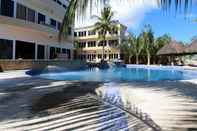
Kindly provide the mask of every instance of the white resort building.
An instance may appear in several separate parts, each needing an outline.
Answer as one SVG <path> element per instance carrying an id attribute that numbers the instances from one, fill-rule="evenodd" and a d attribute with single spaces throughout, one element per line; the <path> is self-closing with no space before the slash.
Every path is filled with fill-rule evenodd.
<path id="1" fill-rule="evenodd" d="M 71 26 L 70 31 L 70 37 L 66 40 L 58 41 L 58 34 L 61 24 L 63 18 L 69 1 L 67 0 L 0 0 L 0 59 L 8 59 L 13 60 L 22 59 L 41 60 L 45 60 L 54 59 L 59 54 L 64 54 L 68 59 L 72 59 L 73 45 L 73 30 Z"/>
<path id="2" fill-rule="evenodd" d="M 105 47 L 104 49 L 105 53 L 104 55 L 104 59 L 108 61 L 112 61 L 117 60 L 121 58 L 121 53 L 119 47 L 119 46 L 121 43 L 121 42 L 125 37 L 125 35 L 127 27 L 123 25 L 118 22 L 117 24 L 118 28 L 118 30 L 114 30 L 113 32 L 108 32 L 106 36 L 106 41 L 101 41 L 99 38 L 99 32 L 93 32 L 94 26 L 91 26 L 79 28 L 75 28 L 74 35 L 75 39 L 75 43 L 77 43 L 79 44 L 79 48 L 77 52 L 79 58 L 83 60 L 85 60 L 89 62 L 96 62 L 94 63 L 100 62 L 102 58 L 103 48 L 103 43 Z"/>

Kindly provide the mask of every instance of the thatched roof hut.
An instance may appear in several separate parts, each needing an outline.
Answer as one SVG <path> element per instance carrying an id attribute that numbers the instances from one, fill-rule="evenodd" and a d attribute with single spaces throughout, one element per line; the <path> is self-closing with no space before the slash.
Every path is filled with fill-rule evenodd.
<path id="1" fill-rule="evenodd" d="M 186 53 L 189 54 L 197 54 L 197 40 L 194 40 L 185 50 Z"/>
<path id="2" fill-rule="evenodd" d="M 160 49 L 157 53 L 157 55 L 161 55 L 159 56 L 166 55 L 167 56 L 180 55 L 184 54 L 185 50 L 185 49 L 184 45 L 181 44 L 175 41 L 172 41 L 168 44 L 167 44 Z"/>

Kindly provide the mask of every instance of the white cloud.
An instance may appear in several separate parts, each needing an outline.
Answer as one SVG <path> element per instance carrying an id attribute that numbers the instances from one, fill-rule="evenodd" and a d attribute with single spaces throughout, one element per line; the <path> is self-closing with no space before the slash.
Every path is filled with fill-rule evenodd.
<path id="1" fill-rule="evenodd" d="M 137 29 L 140 24 L 143 21 L 145 14 L 155 9 L 158 9 L 158 0 L 121 0 L 110 0 L 110 5 L 115 13 L 115 19 L 119 20 L 119 21 L 130 28 Z M 86 16 L 83 20 L 81 19 L 76 22 L 76 27 L 81 27 L 90 25 L 94 24 L 95 20 L 96 19 L 92 19 L 92 18 L 89 11 L 91 9 L 88 9 L 86 15 Z M 94 11 L 93 9 L 92 15 L 96 15 L 100 14 L 99 7 L 93 7 Z"/>

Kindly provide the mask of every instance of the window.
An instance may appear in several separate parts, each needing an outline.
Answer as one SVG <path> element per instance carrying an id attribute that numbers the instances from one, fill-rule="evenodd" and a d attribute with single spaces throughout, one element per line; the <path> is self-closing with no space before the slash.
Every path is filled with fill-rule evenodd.
<path id="1" fill-rule="evenodd" d="M 86 31 L 82 31 L 84 32 L 79 32 L 79 37 L 83 37 L 86 36 Z"/>
<path id="2" fill-rule="evenodd" d="M 38 45 L 37 50 L 38 50 L 37 54 L 38 52 L 37 56 L 37 59 L 44 59 L 45 53 L 45 46 L 43 45 Z"/>
<path id="3" fill-rule="evenodd" d="M 63 8 L 66 9 L 67 9 L 67 6 L 63 4 Z"/>
<path id="4" fill-rule="evenodd" d="M 88 43 L 88 47 L 96 47 L 96 41 L 89 41 Z"/>
<path id="5" fill-rule="evenodd" d="M 12 56 L 13 52 L 12 54 L 13 45 L 13 41 L 11 40 L 0 39 L 0 59 L 12 59 Z"/>
<path id="6" fill-rule="evenodd" d="M 113 59 L 113 54 L 109 54 L 109 59 Z"/>
<path id="7" fill-rule="evenodd" d="M 92 35 L 96 35 L 96 32 L 94 31 L 88 31 L 88 35 L 91 36 Z"/>
<path id="8" fill-rule="evenodd" d="M 26 7 L 18 3 L 17 4 L 17 12 L 16 17 L 20 19 L 26 20 L 27 16 L 26 9 Z"/>
<path id="9" fill-rule="evenodd" d="M 116 36 L 118 34 L 118 30 L 114 29 L 110 32 L 108 33 L 113 35 L 115 34 Z"/>
<path id="10" fill-rule="evenodd" d="M 45 24 L 45 22 L 46 16 L 40 13 L 38 13 L 38 24 Z"/>
<path id="11" fill-rule="evenodd" d="M 65 54 L 67 53 L 67 50 L 66 49 L 62 49 L 62 53 Z"/>
<path id="12" fill-rule="evenodd" d="M 57 22 L 57 28 L 59 31 L 61 27 L 61 23 L 59 22 Z"/>
<path id="13" fill-rule="evenodd" d="M 98 46 L 100 47 L 101 46 L 107 46 L 107 42 L 106 41 L 103 41 L 99 42 Z"/>
<path id="14" fill-rule="evenodd" d="M 74 32 L 74 36 L 77 37 L 77 32 Z"/>
<path id="15" fill-rule="evenodd" d="M 114 59 L 118 59 L 118 54 L 114 54 Z"/>
<path id="16" fill-rule="evenodd" d="M 57 2 L 59 5 L 63 5 L 62 4 L 60 0 L 57 0 Z"/>
<path id="17" fill-rule="evenodd" d="M 68 59 L 71 59 L 71 51 L 72 50 L 68 49 L 67 50 Z"/>
<path id="18" fill-rule="evenodd" d="M 35 44 L 33 43 L 20 41 L 16 41 L 16 59 L 22 58 L 23 59 L 35 59 Z"/>
<path id="19" fill-rule="evenodd" d="M 56 52 L 57 54 L 61 53 L 61 48 L 56 48 Z"/>
<path id="20" fill-rule="evenodd" d="M 55 47 L 50 47 L 50 59 L 54 59 L 58 56 L 56 56 Z"/>
<path id="21" fill-rule="evenodd" d="M 1 1 L 0 6 L 1 6 L 0 9 L 0 14 L 6 16 L 13 17 L 14 15 L 14 2 L 11 0 L 1 0 L 0 3 Z"/>
<path id="22" fill-rule="evenodd" d="M 36 14 L 34 10 L 28 8 L 27 10 L 28 14 L 27 19 L 28 21 L 35 22 L 35 14 Z"/>
<path id="23" fill-rule="evenodd" d="M 57 22 L 53 19 L 50 19 L 50 25 L 56 28 L 56 26 Z"/>
<path id="24" fill-rule="evenodd" d="M 109 46 L 114 47 L 118 46 L 118 40 L 109 40 Z"/>
<path id="25" fill-rule="evenodd" d="M 79 45 L 80 48 L 85 48 L 86 46 L 86 42 L 80 42 Z"/>
<path id="26" fill-rule="evenodd" d="M 101 59 L 102 58 L 102 54 L 98 54 L 98 59 Z"/>

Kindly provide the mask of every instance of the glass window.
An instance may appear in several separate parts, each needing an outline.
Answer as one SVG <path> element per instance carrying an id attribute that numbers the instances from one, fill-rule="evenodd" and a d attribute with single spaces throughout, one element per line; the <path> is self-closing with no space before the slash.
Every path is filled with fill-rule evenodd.
<path id="1" fill-rule="evenodd" d="M 11 0 L 1 0 L 1 2 L 0 6 L 1 6 L 0 10 L 0 14 L 6 16 L 13 17 L 14 15 L 14 2 Z"/>
<path id="2" fill-rule="evenodd" d="M 38 45 L 37 49 L 38 53 L 37 51 L 38 55 L 37 53 L 37 59 L 44 59 L 45 53 L 45 46 L 43 45 Z"/>
<path id="3" fill-rule="evenodd" d="M 56 53 L 59 53 L 57 54 L 61 53 L 61 48 L 56 48 Z"/>
<path id="4" fill-rule="evenodd" d="M 17 4 L 17 12 L 16 17 L 20 19 L 26 20 L 27 16 L 26 9 L 26 7 L 18 3 Z"/>
<path id="5" fill-rule="evenodd" d="M 50 47 L 50 59 L 54 59 L 58 56 L 56 56 L 55 47 Z"/>
<path id="6" fill-rule="evenodd" d="M 77 32 L 74 32 L 74 36 L 77 37 Z"/>
<path id="7" fill-rule="evenodd" d="M 28 11 L 28 15 L 27 20 L 33 22 L 35 22 L 35 11 L 31 9 L 27 8 L 29 9 L 26 11 Z"/>
<path id="8" fill-rule="evenodd" d="M 52 19 L 50 19 L 50 25 L 56 28 L 56 24 L 57 24 L 56 20 Z"/>
<path id="9" fill-rule="evenodd" d="M 46 16 L 40 13 L 38 13 L 38 24 L 45 24 L 45 22 Z"/>
<path id="10" fill-rule="evenodd" d="M 62 53 L 65 54 L 67 53 L 67 50 L 66 49 L 62 49 Z"/>
<path id="11" fill-rule="evenodd" d="M 61 23 L 59 22 L 57 22 L 57 27 L 59 31 L 61 27 Z"/>
<path id="12" fill-rule="evenodd" d="M 57 0 L 57 3 L 60 5 L 62 5 L 62 2 L 59 0 Z"/>
<path id="13" fill-rule="evenodd" d="M 66 9 L 67 9 L 67 6 L 63 4 L 63 8 Z"/>
<path id="14" fill-rule="evenodd" d="M 35 44 L 33 43 L 20 41 L 16 41 L 16 59 L 20 58 L 25 59 L 35 59 Z"/>
<path id="15" fill-rule="evenodd" d="M 68 49 L 67 50 L 68 59 L 71 59 L 71 51 L 72 50 Z"/>
<path id="16" fill-rule="evenodd" d="M 12 59 L 12 53 L 13 45 L 13 41 L 11 40 L 0 39 L 0 59 Z"/>

